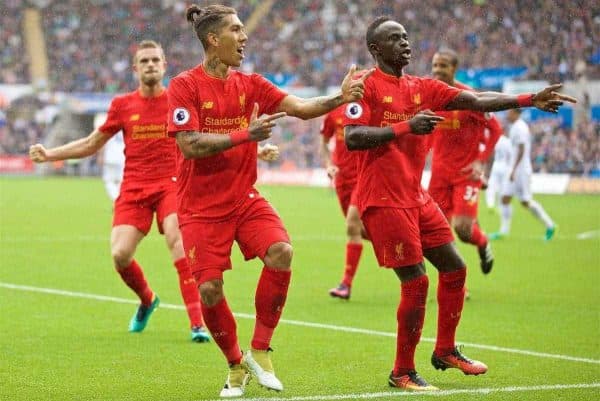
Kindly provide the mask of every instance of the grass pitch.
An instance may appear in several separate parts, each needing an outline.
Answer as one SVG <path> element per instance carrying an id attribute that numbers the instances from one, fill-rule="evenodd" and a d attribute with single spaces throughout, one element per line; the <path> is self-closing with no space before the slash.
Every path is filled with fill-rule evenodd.
<path id="1" fill-rule="evenodd" d="M 108 247 L 112 208 L 99 179 L 35 178 L 0 178 L 0 400 L 189 400 L 216 399 L 227 374 L 226 364 L 215 344 L 192 344 L 178 289 L 177 278 L 162 237 L 154 230 L 141 244 L 136 257 L 162 302 L 143 334 L 127 333 L 127 324 L 135 309 L 135 298 L 113 271 Z M 466 304 L 457 337 L 466 355 L 487 362 L 491 371 L 480 377 L 467 377 L 456 371 L 435 371 L 429 363 L 436 322 L 436 272 L 428 265 L 431 282 L 426 322 L 416 357 L 418 373 L 441 389 L 446 400 L 589 400 L 600 399 L 600 196 L 537 196 L 559 227 L 556 237 L 546 244 L 542 239 L 544 228 L 516 203 L 512 237 L 493 243 L 497 263 L 489 276 L 481 275 L 475 248 L 458 244 L 469 266 L 468 285 L 472 297 Z M 400 284 L 392 272 L 377 268 L 370 244 L 366 243 L 350 302 L 329 298 L 326 291 L 340 281 L 345 247 L 344 223 L 334 193 L 326 189 L 278 187 L 260 188 L 280 213 L 290 233 L 295 250 L 292 283 L 283 320 L 273 338 L 273 362 L 286 390 L 280 394 L 265 391 L 252 380 L 245 398 L 311 400 L 367 399 L 392 400 L 411 395 L 387 387 L 387 376 L 394 362 L 396 315 Z M 238 331 L 242 347 L 248 347 L 253 326 L 253 295 L 261 265 L 259 261 L 244 262 L 236 248 L 233 257 L 234 270 L 225 274 L 228 302 L 238 318 Z M 498 229 L 498 215 L 481 210 L 481 225 L 489 232 Z M 435 396 L 419 394 L 419 400 Z"/>

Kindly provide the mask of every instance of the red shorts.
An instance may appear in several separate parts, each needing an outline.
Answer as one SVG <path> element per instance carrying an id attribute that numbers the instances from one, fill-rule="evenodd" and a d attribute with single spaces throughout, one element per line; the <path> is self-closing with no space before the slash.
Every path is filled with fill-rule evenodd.
<path id="1" fill-rule="evenodd" d="M 176 183 L 170 180 L 163 183 L 151 186 L 122 186 L 119 196 L 115 202 L 115 207 L 112 226 L 125 225 L 132 225 L 145 234 L 148 233 L 151 227 L 154 214 L 155 212 L 159 231 L 162 235 L 163 231 L 162 223 L 165 217 L 176 212 Z"/>
<path id="2" fill-rule="evenodd" d="M 383 267 L 395 268 L 414 265 L 423 261 L 423 250 L 437 247 L 449 243 L 454 240 L 450 226 L 436 203 L 431 200 L 422 206 L 411 208 L 370 207 L 366 209 L 361 218 L 372 242 L 379 265 Z"/>
<path id="3" fill-rule="evenodd" d="M 338 185 L 337 184 L 335 188 L 339 203 L 343 212 L 346 217 L 348 209 L 350 205 L 357 205 L 357 195 L 355 190 L 356 186 L 356 183 L 351 183 L 353 184 Z"/>
<path id="4" fill-rule="evenodd" d="M 249 260 L 257 256 L 263 259 L 271 245 L 278 242 L 291 243 L 288 234 L 278 214 L 266 200 L 257 192 L 253 190 L 246 197 L 243 203 L 236 209 L 236 213 L 224 220 L 186 220 L 180 219 L 180 228 L 182 233 L 184 249 L 192 272 L 198 284 L 217 279 L 221 279 L 224 271 L 232 268 L 230 257 L 233 240 L 237 242 L 245 259 Z"/>
<path id="5" fill-rule="evenodd" d="M 438 204 L 445 216 L 449 219 L 454 216 L 465 216 L 477 218 L 479 193 L 482 184 L 480 180 L 467 180 L 456 183 L 453 183 L 448 180 L 441 178 L 432 177 L 428 191 L 431 196 Z"/>

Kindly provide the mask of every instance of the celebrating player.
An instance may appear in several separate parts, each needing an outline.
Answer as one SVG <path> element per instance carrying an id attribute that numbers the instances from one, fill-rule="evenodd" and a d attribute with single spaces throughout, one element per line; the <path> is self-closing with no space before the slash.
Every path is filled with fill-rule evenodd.
<path id="1" fill-rule="evenodd" d="M 357 204 L 380 265 L 394 270 L 401 282 L 401 298 L 397 312 L 398 325 L 396 359 L 388 381 L 390 386 L 413 390 L 437 390 L 416 373 L 414 354 L 421 335 L 425 313 L 428 285 L 423 258 L 427 258 L 439 271 L 437 298 L 439 307 L 437 340 L 431 361 L 436 369 L 456 368 L 468 375 L 477 375 L 487 372 L 487 365 L 464 356 L 455 345 L 455 335 L 463 307 L 466 267 L 454 244 L 451 230 L 443 214 L 420 184 L 426 157 L 430 147 L 430 139 L 421 135 L 430 133 L 443 118 L 434 114 L 431 110 L 466 109 L 485 112 L 532 105 L 547 111 L 556 112 L 564 101 L 576 101 L 572 98 L 556 93 L 561 85 L 553 85 L 538 93 L 514 96 L 493 92 L 476 93 L 452 87 L 438 80 L 417 77 L 404 74 L 402 69 L 409 64 L 411 53 L 407 32 L 402 25 L 388 17 L 381 17 L 374 20 L 367 29 L 366 38 L 368 49 L 376 62 L 376 71 L 365 82 L 363 100 L 347 104 L 344 123 L 346 143 L 349 150 L 362 150 L 358 155 Z"/>
<path id="2" fill-rule="evenodd" d="M 187 10 L 186 15 L 204 49 L 205 57 L 201 64 L 180 74 L 170 82 L 168 135 L 174 136 L 181 151 L 178 155 L 178 212 L 185 250 L 201 294 L 203 315 L 207 326 L 231 367 L 221 397 L 242 396 L 251 371 L 259 384 L 273 390 L 282 391 L 283 385 L 275 375 L 269 354 L 271 338 L 280 318 L 286 300 L 291 274 L 292 245 L 279 216 L 254 187 L 257 174 L 256 143 L 269 138 L 277 119 L 289 115 L 307 119 L 322 115 L 345 103 L 362 98 L 365 78 L 373 71 L 353 80 L 354 66 L 343 80 L 341 93 L 324 97 L 305 99 L 286 94 L 258 74 L 246 75 L 230 68 L 241 66 L 248 37 L 235 9 L 219 5 L 211 5 L 203 8 L 192 4 Z M 223 271 L 231 269 L 230 252 L 235 239 L 247 260 L 259 256 L 264 264 L 255 294 L 256 321 L 250 349 L 243 355 L 237 339 L 236 323 L 223 292 Z M 259 118 L 263 113 L 272 115 Z"/>
<path id="3" fill-rule="evenodd" d="M 341 283 L 336 287 L 329 290 L 330 296 L 348 300 L 351 294 L 352 283 L 357 270 L 363 247 L 362 240 L 365 234 L 353 194 L 356 186 L 357 173 L 356 168 L 356 154 L 348 151 L 344 139 L 343 114 L 346 108 L 342 106 L 327 114 L 321 127 L 321 156 L 326 167 L 328 176 L 333 180 L 337 196 L 343 213 L 346 218 L 346 228 L 348 240 L 346 247 L 346 253 L 344 273 Z M 333 137 L 335 141 L 333 156 L 329 150 L 328 144 Z"/>
<path id="4" fill-rule="evenodd" d="M 485 166 L 498 139 L 502 134 L 502 127 L 493 115 L 467 110 L 455 110 L 436 113 L 445 119 L 436 126 L 433 135 L 433 152 L 431 178 L 428 189 L 431 196 L 437 203 L 461 241 L 475 245 L 478 249 L 481 270 L 485 275 L 491 271 L 494 261 L 490 244 L 487 237 L 477 222 L 478 202 Z M 458 64 L 458 58 L 456 53 L 448 48 L 437 52 L 432 58 L 432 75 L 449 85 L 460 89 L 469 90 L 472 88 L 454 80 Z M 484 132 L 489 129 L 489 136 Z M 483 151 L 479 148 L 483 145 Z"/>
<path id="5" fill-rule="evenodd" d="M 509 132 L 509 139 L 511 143 L 511 158 L 509 164 L 509 172 L 503 181 L 501 192 L 502 197 L 501 202 L 501 227 L 499 232 L 491 234 L 492 239 L 500 238 L 509 234 L 512 220 L 512 210 L 511 201 L 514 194 L 518 197 L 522 205 L 532 213 L 546 227 L 544 238 L 548 242 L 554 235 L 556 227 L 554 222 L 544 209 L 543 206 L 532 198 L 530 183 L 532 171 L 531 158 L 531 134 L 528 125 L 521 117 L 521 110 L 517 109 L 512 109 L 507 112 L 507 119 L 511 124 Z"/>
<path id="6" fill-rule="evenodd" d="M 144 330 L 152 313 L 159 304 L 159 298 L 150 287 L 140 266 L 134 258 L 136 248 L 149 231 L 155 213 L 160 233 L 165 235 L 166 242 L 179 277 L 179 284 L 190 322 L 192 340 L 198 342 L 209 342 L 209 334 L 204 330 L 199 295 L 183 250 L 176 212 L 176 185 L 174 181 L 176 142 L 166 134 L 167 94 L 162 82 L 166 66 L 163 48 L 157 42 L 145 40 L 139 44 L 133 60 L 133 70 L 137 74 L 139 85 L 138 90 L 114 98 L 110 106 L 106 122 L 86 137 L 52 149 L 46 149 L 40 144 L 32 145 L 28 154 L 35 163 L 85 157 L 96 153 L 114 135 L 121 131 L 124 135 L 126 160 L 123 181 L 115 205 L 111 238 L 111 251 L 114 264 L 123 281 L 136 293 L 141 302 L 129 325 L 129 332 L 140 332 Z"/>

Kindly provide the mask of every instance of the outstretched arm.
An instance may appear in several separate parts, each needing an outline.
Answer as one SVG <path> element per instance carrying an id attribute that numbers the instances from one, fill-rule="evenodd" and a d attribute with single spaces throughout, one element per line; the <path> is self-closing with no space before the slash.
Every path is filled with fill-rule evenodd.
<path id="1" fill-rule="evenodd" d="M 78 139 L 58 147 L 47 149 L 40 143 L 30 146 L 29 155 L 32 161 L 39 163 L 69 159 L 75 159 L 89 156 L 97 152 L 110 138 L 110 136 L 103 133 L 96 129 L 86 137 Z"/>
<path id="2" fill-rule="evenodd" d="M 431 133 L 439 121 L 444 121 L 444 118 L 436 115 L 428 109 L 420 112 L 409 120 L 396 123 L 386 127 L 356 126 L 345 126 L 345 142 L 349 150 L 362 150 L 377 147 L 382 145 L 407 134 L 425 135 Z"/>
<path id="3" fill-rule="evenodd" d="M 291 95 L 287 95 L 280 103 L 278 107 L 278 111 L 287 113 L 288 115 L 300 118 L 305 120 L 317 117 L 323 115 L 344 104 L 362 99 L 364 92 L 364 82 L 374 71 L 374 69 L 369 70 L 357 79 L 354 78 L 357 66 L 353 65 L 348 72 L 343 81 L 341 87 L 341 91 L 335 94 L 327 96 L 316 97 L 305 99 Z"/>
<path id="4" fill-rule="evenodd" d="M 497 92 L 479 92 L 463 91 L 447 104 L 446 110 L 456 110 L 465 109 L 484 112 L 495 111 L 524 107 L 534 107 L 549 112 L 556 113 L 564 101 L 576 103 L 576 99 L 572 97 L 555 92 L 562 87 L 562 84 L 556 84 L 550 86 L 535 94 L 510 95 Z"/>
<path id="5" fill-rule="evenodd" d="M 198 158 L 205 158 L 222 152 L 242 143 L 253 141 L 258 142 L 271 137 L 271 129 L 276 125 L 275 120 L 284 117 L 287 113 L 278 113 L 258 119 L 257 117 L 259 106 L 255 103 L 248 128 L 233 132 L 227 135 L 211 133 L 202 133 L 195 131 L 179 131 L 176 135 L 176 141 L 185 159 Z"/>

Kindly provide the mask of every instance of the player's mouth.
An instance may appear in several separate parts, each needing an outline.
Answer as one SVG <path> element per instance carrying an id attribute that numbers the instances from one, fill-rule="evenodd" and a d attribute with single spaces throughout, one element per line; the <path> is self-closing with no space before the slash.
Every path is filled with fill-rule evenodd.
<path id="1" fill-rule="evenodd" d="M 240 56 L 242 59 L 246 56 L 244 56 L 244 52 L 245 46 L 241 46 L 239 47 L 238 47 L 236 51 L 237 51 L 237 52 Z"/>
<path id="2" fill-rule="evenodd" d="M 411 56 L 411 49 L 409 48 L 405 48 L 407 49 L 402 50 L 400 54 L 402 58 L 407 59 L 405 60 L 410 60 Z"/>

